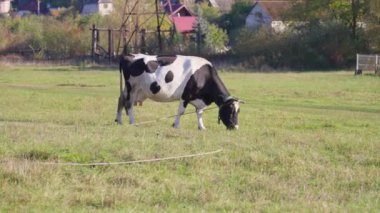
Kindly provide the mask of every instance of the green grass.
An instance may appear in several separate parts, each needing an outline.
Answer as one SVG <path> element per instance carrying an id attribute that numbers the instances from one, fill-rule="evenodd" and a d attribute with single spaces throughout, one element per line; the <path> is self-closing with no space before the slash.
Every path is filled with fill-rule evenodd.
<path id="1" fill-rule="evenodd" d="M 116 126 L 114 122 L 119 85 L 118 72 L 81 70 L 75 67 L 31 66 L 12 66 L 0 65 L 0 212 L 84 212 L 91 211 L 124 212 L 255 212 L 380 212 L 380 78 L 372 75 L 355 76 L 350 72 L 273 73 L 237 73 L 221 72 L 221 77 L 233 95 L 246 101 L 241 110 L 239 131 L 226 131 L 224 126 L 217 124 L 217 110 L 206 111 L 204 117 L 207 131 L 198 131 L 195 113 L 182 117 L 181 129 L 171 129 L 172 118 L 139 126 Z M 224 149 L 216 155 L 152 163 L 115 166 L 81 167 L 50 165 L 42 165 L 37 162 L 114 162 L 166 157 Z M 175 114 L 178 103 L 160 103 L 145 101 L 143 107 L 134 108 L 137 122 L 149 121 Z M 195 110 L 189 105 L 187 112 Z"/>

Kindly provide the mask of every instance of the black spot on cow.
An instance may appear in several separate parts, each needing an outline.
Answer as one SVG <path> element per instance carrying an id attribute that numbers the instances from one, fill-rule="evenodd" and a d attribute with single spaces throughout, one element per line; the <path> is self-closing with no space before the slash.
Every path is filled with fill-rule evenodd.
<path id="1" fill-rule="evenodd" d="M 166 66 L 171 64 L 176 60 L 177 56 L 173 55 L 175 56 L 157 56 L 157 61 L 160 66 Z"/>
<path id="2" fill-rule="evenodd" d="M 210 105 L 214 101 L 218 106 L 222 104 L 222 102 L 218 100 L 219 95 L 222 94 L 229 97 L 229 94 L 223 83 L 218 76 L 217 73 L 212 66 L 206 64 L 201 67 L 191 76 L 186 85 L 183 93 L 181 97 L 183 100 L 189 102 L 196 99 L 201 99 L 206 105 Z"/>
<path id="3" fill-rule="evenodd" d="M 155 81 L 156 82 L 153 82 L 150 86 L 150 90 L 151 90 L 153 94 L 157 94 L 160 90 L 161 88 L 159 84 Z"/>
<path id="4" fill-rule="evenodd" d="M 151 61 L 147 62 L 147 67 L 146 72 L 150 73 L 154 73 L 158 67 L 159 65 L 160 64 L 156 61 Z"/>
<path id="5" fill-rule="evenodd" d="M 173 81 L 174 75 L 172 71 L 168 71 L 168 72 L 165 76 L 165 82 L 168 83 L 172 81 Z"/>
<path id="6" fill-rule="evenodd" d="M 135 61 L 131 64 L 130 65 L 127 69 L 127 70 L 130 74 L 131 76 L 135 77 L 140 75 L 143 74 L 144 71 L 147 70 L 147 67 L 144 61 L 144 59 L 139 59 Z"/>

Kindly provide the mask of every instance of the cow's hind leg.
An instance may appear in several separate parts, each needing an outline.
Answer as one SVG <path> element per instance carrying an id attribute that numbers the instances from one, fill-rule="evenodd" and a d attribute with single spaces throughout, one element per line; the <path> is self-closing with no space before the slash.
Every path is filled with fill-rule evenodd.
<path id="1" fill-rule="evenodd" d="M 180 102 L 178 109 L 178 112 L 175 118 L 175 120 L 173 124 L 174 129 L 175 128 L 179 128 L 180 124 L 180 117 L 184 114 L 187 104 L 184 100 L 181 99 Z"/>
<path id="2" fill-rule="evenodd" d="M 138 94 L 139 91 L 131 90 L 130 95 L 130 99 L 125 102 L 126 107 L 126 111 L 129 118 L 129 123 L 131 124 L 135 124 L 135 119 L 133 111 L 133 107 L 134 103 L 137 99 L 139 97 Z"/>
<path id="3" fill-rule="evenodd" d="M 119 99 L 118 100 L 118 105 L 116 115 L 115 122 L 116 122 L 121 125 L 122 123 L 122 112 L 124 105 L 124 99 L 123 95 L 120 95 Z"/>
<path id="4" fill-rule="evenodd" d="M 121 125 L 122 123 L 122 112 L 124 107 L 127 115 L 128 117 L 128 107 L 129 109 L 128 100 L 128 87 L 124 88 L 123 92 L 119 97 L 118 101 L 118 105 L 116 115 L 115 122 L 116 122 Z"/>

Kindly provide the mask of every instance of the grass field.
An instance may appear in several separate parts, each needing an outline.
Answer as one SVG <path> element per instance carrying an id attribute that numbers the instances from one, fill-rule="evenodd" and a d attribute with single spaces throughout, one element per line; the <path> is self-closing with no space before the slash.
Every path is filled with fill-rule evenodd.
<path id="1" fill-rule="evenodd" d="M 198 131 L 195 113 L 183 116 L 180 130 L 171 128 L 172 119 L 163 119 L 157 122 L 139 126 L 115 126 L 114 121 L 119 84 L 118 71 L 81 69 L 77 67 L 21 66 L 0 65 L 0 212 L 85 212 L 89 211 L 134 212 L 248 212 L 380 212 L 380 78 L 372 75 L 353 76 L 353 72 L 259 73 L 220 72 L 221 77 L 233 95 L 246 101 L 241 110 L 238 131 L 226 131 L 224 125 L 217 125 L 217 110 L 206 111 L 204 117 L 206 131 Z M 82 167 L 40 164 L 39 162 L 113 162 L 168 157 L 219 150 L 223 151 L 213 155 L 161 162 L 111 166 Z M 143 106 L 135 109 L 136 122 L 150 121 L 175 114 L 178 103 L 157 103 L 147 100 Z M 186 112 L 195 111 L 190 105 Z"/>

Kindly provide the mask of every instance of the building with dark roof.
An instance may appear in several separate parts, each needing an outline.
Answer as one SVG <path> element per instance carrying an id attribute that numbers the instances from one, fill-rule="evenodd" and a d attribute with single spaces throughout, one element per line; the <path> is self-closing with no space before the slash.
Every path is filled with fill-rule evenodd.
<path id="1" fill-rule="evenodd" d="M 190 33 L 194 31 L 194 27 L 196 24 L 196 18 L 193 14 L 186 6 L 182 4 L 177 1 L 171 1 L 169 0 L 165 2 L 161 2 L 161 6 L 165 12 L 169 17 L 170 21 L 171 20 L 176 31 L 182 33 Z"/>
<path id="2" fill-rule="evenodd" d="M 101 15 L 106 15 L 110 14 L 113 10 L 113 0 L 85 0 L 84 3 L 83 8 L 80 14 L 87 15 L 95 13 L 99 13 Z"/>
<path id="3" fill-rule="evenodd" d="M 281 15 L 292 7 L 292 2 L 288 1 L 258 1 L 253 5 L 252 9 L 249 14 L 246 18 L 245 22 L 245 26 L 249 28 L 258 28 L 264 26 L 268 26 L 273 28 L 276 32 L 281 32 L 285 30 L 286 26 L 282 19 Z"/>

